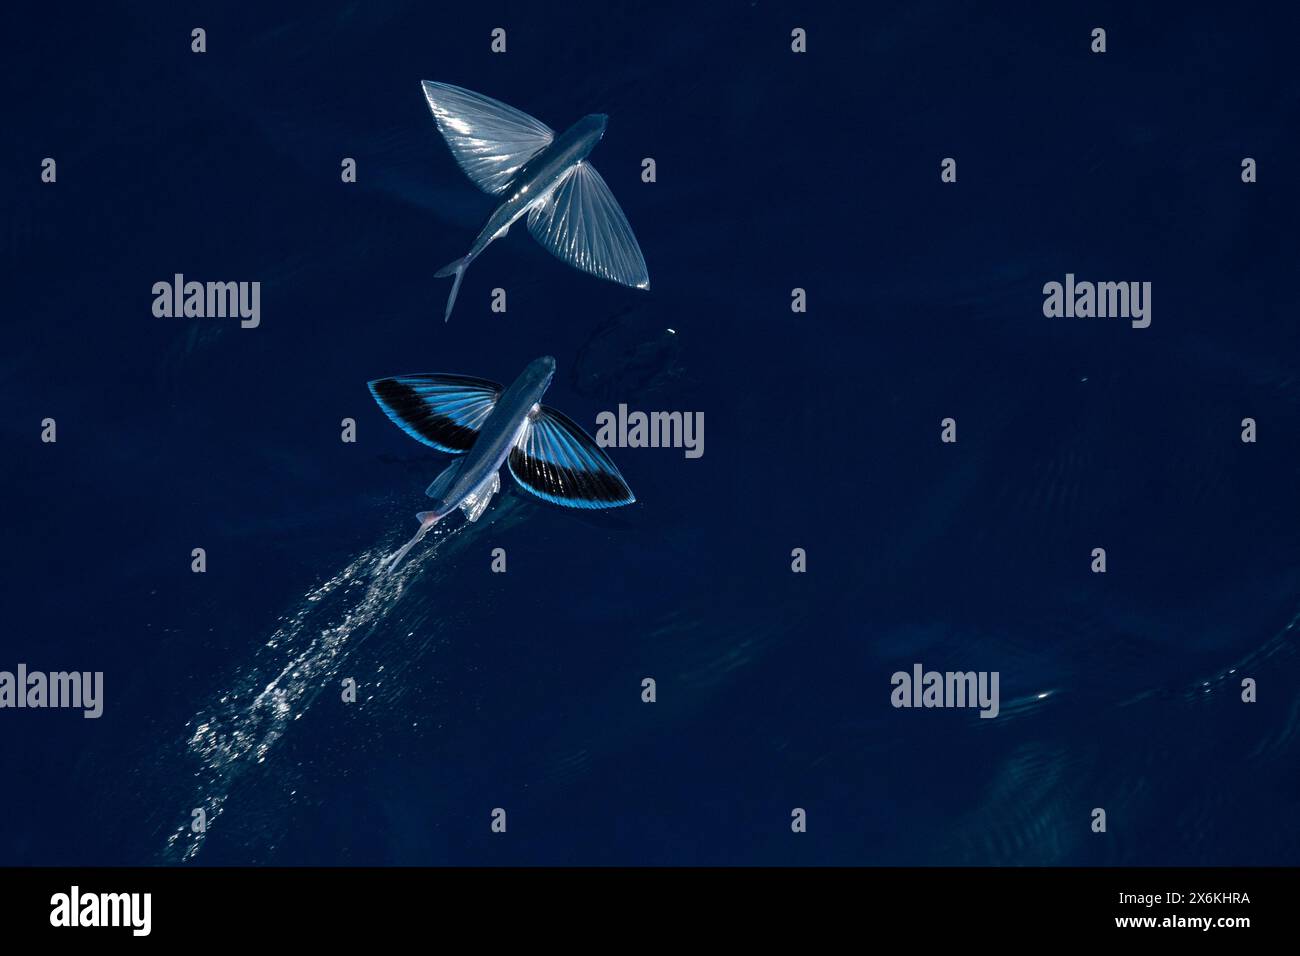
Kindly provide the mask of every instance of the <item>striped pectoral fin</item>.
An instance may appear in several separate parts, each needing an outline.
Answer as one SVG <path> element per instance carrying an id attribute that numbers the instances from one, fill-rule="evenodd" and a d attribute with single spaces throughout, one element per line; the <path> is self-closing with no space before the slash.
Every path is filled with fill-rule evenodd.
<path id="1" fill-rule="evenodd" d="M 375 380 L 369 383 L 370 392 L 391 421 L 416 440 L 444 452 L 463 453 L 472 447 L 480 428 L 494 407 L 502 391 L 502 386 L 488 380 L 449 374 L 413 374 Z"/>
<path id="2" fill-rule="evenodd" d="M 589 509 L 606 509 L 634 503 L 635 496 L 613 462 L 588 434 L 567 416 L 546 406 L 541 407 L 522 432 L 509 454 L 509 468 L 519 484 L 533 494 L 549 502 L 567 507 Z"/>
<path id="3" fill-rule="evenodd" d="M 528 219 L 528 229 L 540 244 L 558 258 L 577 268 L 602 278 L 635 288 L 649 289 L 649 278 L 644 257 L 626 216 L 601 176 L 588 162 L 577 163 L 548 197 L 531 208 Z"/>
<path id="4" fill-rule="evenodd" d="M 554 133 L 548 126 L 522 111 L 487 96 L 445 83 L 422 81 L 422 89 L 436 123 L 457 162 L 475 185 L 487 193 L 498 194 L 504 191 L 519 168 L 553 141 Z"/>

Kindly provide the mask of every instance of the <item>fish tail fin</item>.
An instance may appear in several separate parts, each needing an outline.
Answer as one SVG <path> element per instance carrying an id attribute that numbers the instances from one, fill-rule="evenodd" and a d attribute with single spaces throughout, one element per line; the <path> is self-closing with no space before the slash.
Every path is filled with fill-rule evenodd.
<path id="1" fill-rule="evenodd" d="M 435 273 L 435 278 L 453 277 L 453 284 L 446 304 L 444 322 L 448 321 L 453 308 L 464 273 L 473 259 L 473 255 L 467 255 L 450 263 Z"/>
<path id="2" fill-rule="evenodd" d="M 441 516 L 433 512 L 422 512 L 416 515 L 420 522 L 420 526 L 415 535 L 400 549 L 393 555 L 381 562 L 381 566 L 387 565 L 386 573 L 392 573 L 397 566 L 416 544 L 420 542 L 430 529 L 434 526 Z"/>

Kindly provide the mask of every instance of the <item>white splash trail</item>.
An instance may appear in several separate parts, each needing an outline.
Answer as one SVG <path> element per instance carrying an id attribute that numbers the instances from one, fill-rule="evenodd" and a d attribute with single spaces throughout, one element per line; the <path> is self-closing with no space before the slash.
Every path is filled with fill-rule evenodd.
<path id="1" fill-rule="evenodd" d="M 387 552 L 377 547 L 355 556 L 339 573 L 304 594 L 296 610 L 285 618 L 251 663 L 235 675 L 232 688 L 187 722 L 186 755 L 200 763 L 194 774 L 197 790 L 184 822 L 168 838 L 162 856 L 171 861 L 192 861 L 202 848 L 207 834 L 221 815 L 235 782 L 254 766 L 262 764 L 293 721 L 300 719 L 323 689 L 335 687 L 341 664 L 382 622 L 404 594 L 407 582 L 448 542 L 470 526 L 462 524 L 443 531 L 431 545 L 394 574 L 383 573 L 380 565 Z M 203 809 L 205 817 L 203 832 L 195 832 L 194 809 Z"/>

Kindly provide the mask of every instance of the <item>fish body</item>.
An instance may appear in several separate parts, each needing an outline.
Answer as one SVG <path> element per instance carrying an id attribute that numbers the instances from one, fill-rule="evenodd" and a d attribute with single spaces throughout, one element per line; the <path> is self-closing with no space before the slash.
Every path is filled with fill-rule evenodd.
<path id="1" fill-rule="evenodd" d="M 594 114 L 579 121 L 549 147 L 522 166 L 512 179 L 506 198 L 497 208 L 476 237 L 467 257 L 476 258 L 494 240 L 505 235 L 513 224 L 528 213 L 535 206 L 546 201 L 577 164 L 583 161 L 603 135 L 607 120 L 604 115 Z"/>
<path id="2" fill-rule="evenodd" d="M 436 123 L 457 162 L 478 188 L 502 199 L 465 254 L 434 274 L 454 278 L 443 318 L 449 319 L 466 268 L 495 240 L 507 234 L 513 224 L 526 216 L 530 233 L 555 256 L 584 271 L 634 288 L 649 289 L 649 279 L 643 255 L 624 213 L 587 157 L 605 133 L 608 118 L 604 113 L 585 116 L 558 136 L 542 122 L 497 100 L 448 84 L 423 81 L 422 89 Z"/>
<path id="3" fill-rule="evenodd" d="M 481 516 L 500 487 L 500 470 L 506 465 L 519 484 L 529 492 L 554 504 L 594 510 L 632 504 L 636 498 L 610 458 L 578 424 L 540 402 L 555 374 L 556 360 L 546 355 L 530 363 L 508 388 L 484 379 L 438 373 L 422 373 L 377 379 L 368 383 L 372 395 L 388 417 L 411 437 L 438 450 L 463 456 L 449 464 L 426 489 L 431 508 L 417 515 L 420 526 L 414 538 L 388 561 L 390 571 L 438 521 L 460 508 L 471 523 Z"/>

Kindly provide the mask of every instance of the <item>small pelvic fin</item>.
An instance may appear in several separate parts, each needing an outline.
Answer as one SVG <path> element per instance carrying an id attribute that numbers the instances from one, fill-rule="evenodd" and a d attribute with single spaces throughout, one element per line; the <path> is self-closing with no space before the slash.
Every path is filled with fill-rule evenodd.
<path id="1" fill-rule="evenodd" d="M 414 537 L 393 555 L 381 562 L 381 567 L 387 565 L 386 573 L 392 573 L 402 560 L 416 544 L 420 542 L 427 533 L 440 518 L 435 512 L 422 512 L 416 515 L 420 522 L 420 526 Z"/>
<path id="2" fill-rule="evenodd" d="M 456 478 L 465 459 L 455 459 L 433 480 L 426 490 L 426 495 L 431 498 L 438 499 L 444 498 L 449 488 Z"/>
<path id="3" fill-rule="evenodd" d="M 501 485 L 499 472 L 493 472 L 491 476 L 483 482 L 461 502 L 460 507 L 469 523 L 477 521 L 485 511 L 492 498 L 499 490 Z"/>
<path id="4" fill-rule="evenodd" d="M 448 321 L 453 308 L 464 273 L 473 258 L 467 255 L 450 263 L 435 273 L 435 278 L 444 278 L 450 276 L 454 277 L 452 287 L 446 304 L 444 322 Z"/>

